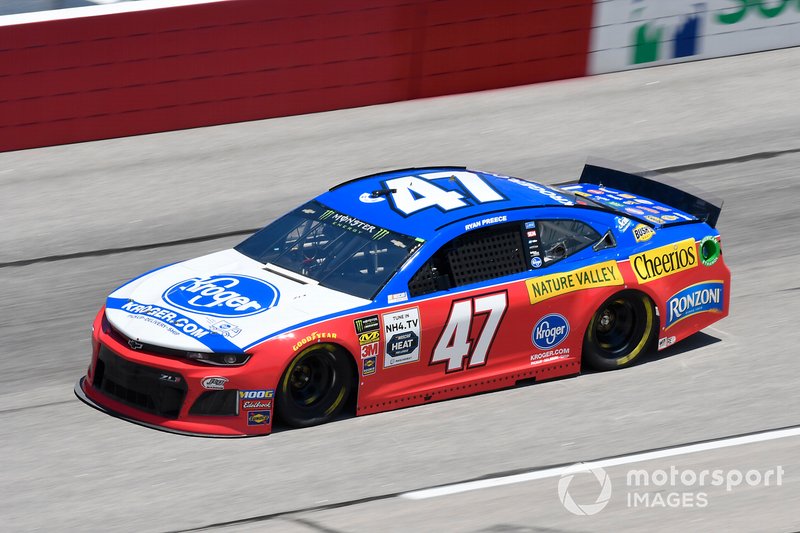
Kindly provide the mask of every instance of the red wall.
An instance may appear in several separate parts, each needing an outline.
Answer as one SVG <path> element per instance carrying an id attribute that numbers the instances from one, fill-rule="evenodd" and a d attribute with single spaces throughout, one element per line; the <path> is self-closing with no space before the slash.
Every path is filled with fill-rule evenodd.
<path id="1" fill-rule="evenodd" d="M 592 0 L 304 0 L 229 0 L 208 4 L 0 27 L 0 150 L 9 150 L 313 112 L 509 86 L 585 75 L 592 13 Z"/>

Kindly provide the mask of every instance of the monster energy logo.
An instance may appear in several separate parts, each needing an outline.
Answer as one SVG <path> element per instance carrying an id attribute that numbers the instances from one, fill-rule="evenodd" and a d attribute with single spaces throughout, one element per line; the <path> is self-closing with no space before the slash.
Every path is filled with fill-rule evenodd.
<path id="1" fill-rule="evenodd" d="M 364 232 L 371 235 L 373 240 L 378 240 L 386 236 L 390 233 L 388 230 L 378 228 L 374 225 L 365 222 L 356 218 L 328 209 L 320 215 L 319 220 L 327 220 L 334 225 L 358 233 Z"/>
<path id="2" fill-rule="evenodd" d="M 368 316 L 354 320 L 354 324 L 356 333 L 361 334 L 366 332 L 375 331 L 379 329 L 380 325 L 379 320 L 377 315 Z"/>

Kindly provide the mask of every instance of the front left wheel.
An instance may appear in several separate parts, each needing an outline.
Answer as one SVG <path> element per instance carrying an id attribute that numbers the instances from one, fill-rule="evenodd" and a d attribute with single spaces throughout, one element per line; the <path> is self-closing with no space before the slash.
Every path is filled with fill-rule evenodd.
<path id="1" fill-rule="evenodd" d="M 286 424 L 296 427 L 306 427 L 328 422 L 337 416 L 343 409 L 354 386 L 354 372 L 350 356 L 339 347 L 329 344 L 318 344 L 304 350 L 293 359 L 282 376 L 276 396 L 276 413 Z"/>

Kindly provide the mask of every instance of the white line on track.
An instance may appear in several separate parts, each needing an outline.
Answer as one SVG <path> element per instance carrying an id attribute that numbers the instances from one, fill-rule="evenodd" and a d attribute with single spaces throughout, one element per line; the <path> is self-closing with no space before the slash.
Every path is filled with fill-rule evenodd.
<path id="1" fill-rule="evenodd" d="M 226 0 L 141 0 L 134 2 L 106 3 L 95 0 L 89 0 L 94 2 L 98 5 L 92 5 L 79 7 L 20 13 L 0 16 L 0 26 L 6 26 L 31 23 L 106 15 L 111 14 L 132 12 L 209 3 L 220 2 Z"/>
<path id="2" fill-rule="evenodd" d="M 501 477 L 458 483 L 403 493 L 399 497 L 412 500 L 421 500 L 471 491 L 543 479 L 561 476 L 566 473 L 574 473 L 589 470 L 595 468 L 603 468 L 707 451 L 791 437 L 800 436 L 800 427 L 795 427 L 735 437 L 725 438 L 708 442 L 693 444 L 593 461 L 583 462 Z"/>

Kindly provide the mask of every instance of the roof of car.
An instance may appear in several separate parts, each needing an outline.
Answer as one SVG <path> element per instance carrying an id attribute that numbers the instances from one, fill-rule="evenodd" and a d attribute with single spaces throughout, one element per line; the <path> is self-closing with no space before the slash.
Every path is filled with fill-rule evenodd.
<path id="1" fill-rule="evenodd" d="M 573 205 L 570 195 L 544 185 L 512 177 L 458 167 L 423 167 L 388 171 L 358 178 L 339 184 L 317 198 L 320 202 L 333 209 L 384 228 L 427 240 L 434 236 L 442 227 L 457 221 L 467 221 L 509 210 L 531 207 Z"/>

